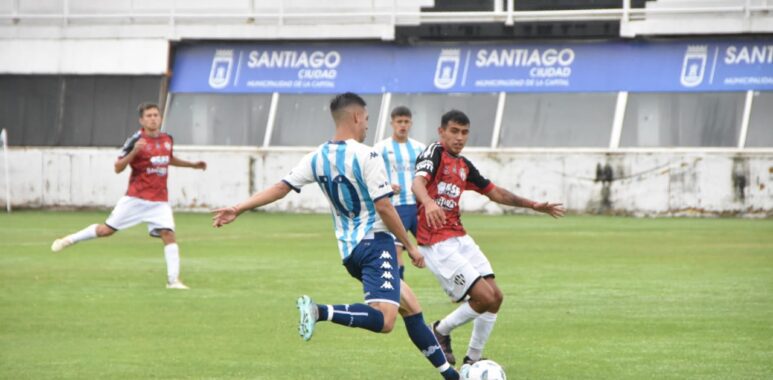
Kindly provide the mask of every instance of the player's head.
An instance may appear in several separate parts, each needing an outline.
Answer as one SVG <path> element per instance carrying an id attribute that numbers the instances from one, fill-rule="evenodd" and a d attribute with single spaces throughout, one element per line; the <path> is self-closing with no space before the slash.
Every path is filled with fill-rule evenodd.
<path id="1" fill-rule="evenodd" d="M 366 103 L 362 97 L 350 92 L 337 95 L 330 101 L 330 111 L 337 128 L 344 128 L 353 133 L 357 141 L 364 142 L 368 126 L 368 113 L 366 109 Z"/>
<path id="2" fill-rule="evenodd" d="M 161 124 L 161 119 L 160 110 L 157 104 L 150 103 L 141 103 L 138 107 L 139 120 L 139 124 L 146 130 L 151 132 L 155 132 L 160 128 Z"/>
<path id="3" fill-rule="evenodd" d="M 393 129 L 393 138 L 401 142 L 405 141 L 408 137 L 410 129 L 412 126 L 412 114 L 409 108 L 404 106 L 396 106 L 391 113 L 391 125 Z"/>
<path id="4" fill-rule="evenodd" d="M 442 115 L 441 121 L 441 125 L 438 130 L 441 142 L 445 148 L 453 154 L 456 155 L 460 154 L 465 145 L 469 137 L 470 121 L 468 117 L 463 112 L 456 110 L 451 110 Z"/>

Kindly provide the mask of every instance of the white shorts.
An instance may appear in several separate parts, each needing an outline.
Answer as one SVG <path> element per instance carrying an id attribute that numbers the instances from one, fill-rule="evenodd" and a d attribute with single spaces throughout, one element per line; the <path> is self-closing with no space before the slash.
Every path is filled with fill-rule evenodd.
<path id="1" fill-rule="evenodd" d="M 175 227 L 172 210 L 167 202 L 156 202 L 128 196 L 123 196 L 118 202 L 105 222 L 107 226 L 116 230 L 122 230 L 136 225 L 143 222 L 147 223 L 149 234 L 154 237 L 159 237 L 159 230 L 166 229 L 174 231 Z"/>
<path id="2" fill-rule="evenodd" d="M 420 246 L 419 249 L 424 257 L 426 265 L 435 276 L 443 289 L 453 301 L 458 302 L 463 300 L 474 283 L 483 277 L 493 276 L 493 270 L 488 260 L 479 247 L 469 235 L 451 238 L 430 246 Z"/>

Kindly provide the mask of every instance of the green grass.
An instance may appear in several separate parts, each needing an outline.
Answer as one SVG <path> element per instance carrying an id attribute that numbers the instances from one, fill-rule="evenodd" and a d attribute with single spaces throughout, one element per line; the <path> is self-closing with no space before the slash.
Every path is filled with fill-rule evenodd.
<path id="1" fill-rule="evenodd" d="M 48 250 L 53 238 L 105 219 L 106 213 L 22 212 L 0 216 L 0 379 L 131 379 L 164 378 L 227 379 L 428 379 L 440 378 L 408 340 L 401 320 L 392 334 L 382 335 L 320 323 L 312 341 L 305 343 L 297 336 L 295 298 L 306 292 L 321 302 L 349 303 L 362 301 L 360 288 L 340 264 L 328 215 L 245 214 L 237 223 L 218 231 L 209 227 L 209 215 L 177 213 L 178 238 L 181 249 L 183 277 L 192 290 L 187 292 L 164 290 L 165 270 L 161 242 L 147 237 L 145 227 L 135 227 L 110 238 L 82 243 L 55 255 Z M 512 379 L 773 379 L 773 220 L 705 219 L 644 219 L 570 216 L 558 221 L 547 217 L 465 215 L 467 229 L 491 259 L 506 298 L 485 354 L 503 365 Z M 422 304 L 428 322 L 454 309 L 428 271 L 409 268 L 406 275 Z M 462 357 L 471 332 L 469 324 L 454 332 L 456 352 Z"/>

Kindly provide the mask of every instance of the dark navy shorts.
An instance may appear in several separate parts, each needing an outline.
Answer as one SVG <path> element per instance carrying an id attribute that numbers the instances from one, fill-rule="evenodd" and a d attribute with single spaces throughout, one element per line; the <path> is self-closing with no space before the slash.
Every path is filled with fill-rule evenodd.
<path id="1" fill-rule="evenodd" d="M 400 300 L 400 279 L 394 240 L 391 235 L 383 232 L 376 232 L 373 239 L 362 240 L 345 260 L 344 265 L 351 276 L 362 282 L 365 302 L 386 302 L 395 304 L 399 306 Z"/>
<path id="2" fill-rule="evenodd" d="M 411 232 L 415 237 L 417 233 L 418 224 L 417 207 L 414 203 L 414 205 L 403 205 L 395 207 L 406 230 Z"/>

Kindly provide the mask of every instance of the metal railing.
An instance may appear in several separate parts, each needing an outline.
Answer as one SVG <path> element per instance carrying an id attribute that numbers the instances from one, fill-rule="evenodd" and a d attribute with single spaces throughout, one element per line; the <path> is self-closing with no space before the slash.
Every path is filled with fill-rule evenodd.
<path id="1" fill-rule="evenodd" d="M 767 5 L 752 5 L 752 0 L 747 0 L 742 4 L 722 6 L 659 8 L 631 8 L 629 0 L 624 0 L 620 8 L 600 9 L 522 11 L 514 10 L 514 0 L 508 0 L 506 9 L 486 11 L 442 12 L 424 12 L 399 10 L 395 0 L 390 10 L 386 7 L 369 10 L 304 12 L 289 10 L 283 1 L 277 1 L 275 6 L 270 8 L 256 5 L 256 1 L 250 2 L 250 7 L 240 11 L 223 11 L 209 10 L 199 13 L 177 7 L 177 2 L 165 12 L 145 12 L 132 6 L 127 12 L 113 13 L 82 13 L 72 12 L 68 0 L 63 0 L 61 12 L 43 13 L 20 12 L 19 1 L 15 0 L 11 11 L 7 13 L 0 13 L 0 20 L 11 21 L 14 25 L 29 20 L 46 20 L 66 25 L 75 22 L 107 20 L 143 24 L 155 21 L 174 25 L 205 20 L 227 21 L 256 24 L 265 23 L 281 26 L 293 22 L 313 21 L 320 24 L 329 23 L 358 23 L 365 19 L 372 21 L 383 20 L 386 25 L 449 23 L 473 23 L 490 22 L 511 25 L 518 22 L 618 20 L 624 22 L 642 20 L 655 15 L 737 15 L 743 18 L 751 18 L 759 15 L 768 17 L 773 8 L 773 4 Z"/>

